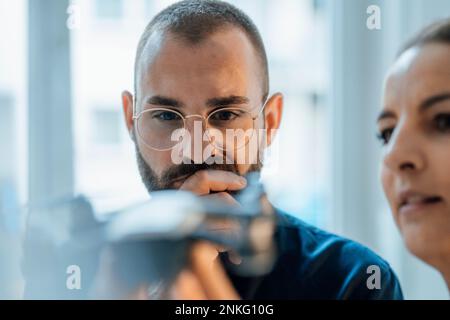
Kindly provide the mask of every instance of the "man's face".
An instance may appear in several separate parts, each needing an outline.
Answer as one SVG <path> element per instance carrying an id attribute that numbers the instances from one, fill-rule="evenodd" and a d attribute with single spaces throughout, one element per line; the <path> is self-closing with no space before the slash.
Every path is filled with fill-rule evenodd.
<path id="1" fill-rule="evenodd" d="M 225 107 L 244 109 L 254 116 L 253 128 L 260 129 L 270 126 L 266 129 L 276 129 L 279 123 L 281 108 L 281 97 L 276 97 L 267 104 L 265 113 L 259 113 L 263 104 L 263 75 L 260 61 L 252 44 L 244 33 L 237 28 L 226 28 L 213 34 L 198 44 L 192 44 L 172 34 L 155 34 L 151 36 L 143 52 L 137 76 L 137 90 L 135 114 L 145 110 L 164 108 L 176 111 L 186 118 L 185 128 L 195 140 L 195 122 L 203 123 L 200 116 L 207 117 L 211 112 Z M 130 108 L 132 101 L 131 95 L 124 93 L 123 99 L 128 128 L 133 136 L 136 147 L 139 169 L 144 182 L 149 191 L 179 187 L 185 179 L 198 170 L 209 169 L 218 169 L 233 172 L 240 175 L 260 169 L 260 161 L 250 161 L 257 158 L 258 148 L 244 148 L 249 161 L 207 165 L 191 157 L 192 164 L 174 164 L 173 150 L 156 150 L 148 145 L 137 132 Z M 210 148 L 212 156 L 223 156 L 223 159 L 235 160 L 236 155 L 219 148 Z M 172 119 L 159 112 L 157 120 L 167 122 Z M 211 145 L 210 141 L 200 141 L 203 150 Z M 193 117 L 189 115 L 200 115 Z"/>

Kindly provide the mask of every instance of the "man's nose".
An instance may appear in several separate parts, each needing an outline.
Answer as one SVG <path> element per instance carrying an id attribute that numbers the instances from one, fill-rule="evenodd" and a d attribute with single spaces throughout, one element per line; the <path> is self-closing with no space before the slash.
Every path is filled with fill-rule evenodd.
<path id="1" fill-rule="evenodd" d="M 196 134 L 203 134 L 206 125 L 205 123 L 205 119 L 200 115 L 191 115 L 186 117 L 185 122 L 185 129 L 190 133 L 192 137 Z"/>
<path id="2" fill-rule="evenodd" d="M 208 133 L 206 132 L 207 126 L 205 120 L 202 116 L 198 115 L 193 115 L 186 119 L 185 125 L 185 129 L 189 132 L 191 138 L 189 144 L 185 146 L 187 152 L 184 153 L 184 156 L 190 158 L 193 162 L 198 164 L 203 163 L 205 159 L 216 155 L 217 150 L 211 142 Z M 206 148 L 210 149 L 211 152 L 205 155 Z"/>
<path id="3" fill-rule="evenodd" d="M 414 172 L 422 170 L 425 166 L 426 160 L 423 150 L 423 144 L 420 140 L 420 136 L 416 129 L 406 124 L 403 124 L 396 127 L 388 144 L 386 152 L 383 161 L 385 166 L 398 173 L 409 171 Z"/>

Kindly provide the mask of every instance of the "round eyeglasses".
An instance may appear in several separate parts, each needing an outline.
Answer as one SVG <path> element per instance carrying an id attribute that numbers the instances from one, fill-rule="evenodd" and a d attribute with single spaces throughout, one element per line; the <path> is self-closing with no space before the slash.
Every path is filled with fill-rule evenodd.
<path id="1" fill-rule="evenodd" d="M 253 137 L 255 129 L 255 121 L 263 111 L 267 103 L 267 99 L 255 115 L 251 111 L 243 108 L 229 107 L 220 108 L 213 111 L 205 117 L 197 114 L 189 115 L 185 115 L 173 109 L 156 107 L 143 110 L 133 117 L 138 135 L 147 147 L 155 150 L 162 151 L 170 150 L 177 145 L 187 132 L 187 119 L 200 118 L 202 125 L 205 129 L 204 133 L 207 138 L 208 142 L 216 148 L 223 150 L 228 149 L 232 145 L 233 149 L 238 149 L 244 147 Z"/>

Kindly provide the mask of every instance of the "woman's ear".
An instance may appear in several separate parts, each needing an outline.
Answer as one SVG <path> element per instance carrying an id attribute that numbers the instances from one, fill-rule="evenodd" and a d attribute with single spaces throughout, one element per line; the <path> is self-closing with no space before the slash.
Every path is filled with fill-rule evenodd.
<path id="1" fill-rule="evenodd" d="M 132 136 L 133 138 L 133 123 L 134 125 L 133 117 L 134 113 L 133 104 L 133 95 L 128 91 L 123 91 L 122 94 L 122 103 L 125 120 L 128 132 L 129 132 L 131 138 Z"/>
<path id="2" fill-rule="evenodd" d="M 276 93 L 272 95 L 266 103 L 264 114 L 265 127 L 267 136 L 267 146 L 270 146 L 275 137 L 276 133 L 280 126 L 282 116 L 283 106 L 283 95 L 280 93 Z"/>

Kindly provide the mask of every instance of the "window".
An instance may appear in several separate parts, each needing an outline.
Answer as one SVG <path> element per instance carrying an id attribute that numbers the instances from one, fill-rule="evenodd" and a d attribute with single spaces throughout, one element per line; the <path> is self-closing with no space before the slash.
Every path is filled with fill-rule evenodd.
<path id="1" fill-rule="evenodd" d="M 121 114 L 117 111 L 103 108 L 101 109 L 94 109 L 92 113 L 92 121 L 91 125 L 92 139 L 96 145 L 116 145 L 120 144 L 121 140 Z"/>
<path id="2" fill-rule="evenodd" d="M 95 0 L 95 13 L 97 18 L 102 19 L 119 19 L 121 18 L 123 14 L 124 6 L 123 0 Z"/>
<path id="3" fill-rule="evenodd" d="M 20 266 L 21 252 L 21 234 L 23 223 L 23 216 L 19 207 L 27 202 L 28 181 L 27 176 L 27 104 L 27 72 L 26 68 L 27 60 L 26 50 L 27 32 L 27 2 L 23 0 L 13 1 L 6 1 L 0 0 L 0 50 L 0 258 L 1 262 L 0 271 L 0 299 L 17 299 L 21 297 L 22 286 Z"/>

